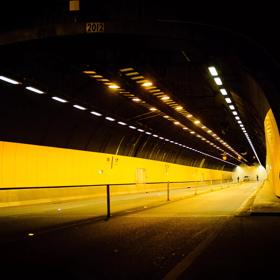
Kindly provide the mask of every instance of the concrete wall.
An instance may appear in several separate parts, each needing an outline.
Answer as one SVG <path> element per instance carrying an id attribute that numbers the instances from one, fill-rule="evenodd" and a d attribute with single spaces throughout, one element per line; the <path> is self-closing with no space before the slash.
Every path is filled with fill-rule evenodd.
<path id="1" fill-rule="evenodd" d="M 270 185 L 274 192 L 277 196 L 280 196 L 280 141 L 279 132 L 275 118 L 271 109 L 269 111 L 266 116 L 264 123 L 265 127 L 266 143 L 267 154 L 266 155 L 266 168 L 268 175 L 268 180 Z"/>
<path id="2" fill-rule="evenodd" d="M 68 189 L 70 188 L 51 189 L 47 186 L 77 186 L 101 184 L 117 184 L 133 183 L 138 185 L 138 191 L 142 188 L 148 190 L 144 183 L 157 182 L 203 181 L 208 180 L 228 180 L 232 178 L 232 173 L 226 171 L 193 167 L 151 160 L 108 154 L 76 150 L 33 145 L 8 142 L 0 142 L 0 188 L 0 202 L 10 202 L 16 205 L 18 200 L 29 201 L 33 203 L 37 200 L 44 202 L 49 201 L 49 197 L 53 196 L 57 199 L 62 199 L 68 196 L 72 199 L 76 197 L 83 198 L 92 195 L 98 195 L 99 190 L 95 187 Z M 122 193 L 130 192 L 131 186 L 126 186 L 122 187 Z M 149 190 L 156 188 L 160 186 L 148 185 Z M 38 189 L 27 189 L 40 186 L 44 188 Z M 25 190 L 14 189 L 22 186 Z M 102 187 L 102 194 L 104 194 L 104 187 Z"/>

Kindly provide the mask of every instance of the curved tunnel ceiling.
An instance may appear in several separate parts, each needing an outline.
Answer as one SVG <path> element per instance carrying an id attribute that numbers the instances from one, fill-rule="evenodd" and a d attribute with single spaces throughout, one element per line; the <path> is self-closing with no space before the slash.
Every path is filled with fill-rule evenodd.
<path id="1" fill-rule="evenodd" d="M 145 25 L 132 22 L 128 26 L 121 22 L 104 24 L 108 31 L 101 34 L 85 34 L 84 28 L 85 22 L 56 25 L 48 25 L 36 32 L 15 33 L 18 37 L 3 35 L 1 45 L 1 75 L 19 81 L 19 85 L 11 85 L 2 80 L 0 84 L 2 109 L 0 114 L 5 121 L 1 128 L 1 139 L 36 144 L 88 150 L 134 156 L 205 167 L 231 169 L 233 164 L 261 162 L 265 164 L 265 142 L 263 128 L 263 120 L 270 106 L 275 109 L 279 102 L 275 96 L 277 85 L 265 70 L 270 65 L 260 50 L 247 41 L 226 32 L 203 26 L 187 26 L 181 23 L 160 22 L 154 25 L 152 30 Z M 214 65 L 224 85 L 218 85 L 207 67 Z M 46 94 L 40 94 L 26 90 L 27 85 L 41 90 Z M 245 128 L 255 149 L 255 153 L 244 133 Z M 60 97 L 68 102 L 62 103 L 52 97 Z M 48 36 L 59 32 L 65 36 Z M 226 89 L 227 95 L 223 95 L 221 89 Z M 22 37 L 34 39 L 21 41 Z M 151 82 L 151 85 L 144 86 L 144 82 Z M 234 110 L 229 109 L 229 105 L 234 105 Z M 115 89 L 109 88 L 115 85 L 120 87 Z M 256 66 L 256 58 L 261 65 Z M 227 103 L 226 98 L 230 98 L 231 103 Z M 221 160 L 226 153 L 226 161 Z M 236 116 L 240 118 L 242 128 Z M 12 42 L 15 37 L 19 42 Z"/>

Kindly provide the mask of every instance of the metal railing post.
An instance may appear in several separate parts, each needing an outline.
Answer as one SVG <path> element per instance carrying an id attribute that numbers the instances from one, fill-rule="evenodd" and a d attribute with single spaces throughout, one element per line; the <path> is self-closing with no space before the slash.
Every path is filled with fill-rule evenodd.
<path id="1" fill-rule="evenodd" d="M 109 219 L 111 215 L 110 206 L 110 186 L 108 183 L 106 186 L 107 200 L 107 219 Z"/>

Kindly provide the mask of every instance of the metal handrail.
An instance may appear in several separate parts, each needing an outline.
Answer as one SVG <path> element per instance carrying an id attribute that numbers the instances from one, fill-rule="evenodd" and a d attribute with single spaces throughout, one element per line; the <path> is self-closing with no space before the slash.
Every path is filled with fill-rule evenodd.
<path id="1" fill-rule="evenodd" d="M 171 183 L 169 184 L 178 183 L 188 183 L 205 182 L 224 181 L 224 180 L 228 181 L 230 179 L 218 179 L 216 180 L 211 180 L 183 181 L 164 181 L 154 182 L 136 183 L 138 182 L 130 183 L 110 183 L 96 184 L 92 184 L 72 185 L 52 186 L 29 186 L 9 187 L 0 187 L 0 190 L 9 190 L 28 189 L 55 188 L 72 188 L 88 187 L 103 186 L 107 186 L 108 184 L 111 186 L 119 186 L 128 185 L 147 184 L 145 185 L 154 184 L 164 184 Z"/>

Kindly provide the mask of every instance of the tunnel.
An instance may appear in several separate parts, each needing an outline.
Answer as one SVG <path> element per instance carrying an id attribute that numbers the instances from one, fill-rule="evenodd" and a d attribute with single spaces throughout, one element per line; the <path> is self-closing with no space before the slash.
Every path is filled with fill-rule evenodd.
<path id="1" fill-rule="evenodd" d="M 13 221 L 28 225 L 37 217 L 38 231 L 52 247 L 54 233 L 59 231 L 57 241 L 62 240 L 66 229 L 101 222 L 114 223 L 113 218 L 155 207 L 171 203 L 181 203 L 189 196 L 199 199 L 198 194 L 211 195 L 217 190 L 224 192 L 238 187 L 249 197 L 234 213 L 241 222 L 242 217 L 277 216 L 280 192 L 279 111 L 279 66 L 276 58 L 267 51 L 260 41 L 228 27 L 209 21 L 183 20 L 177 16 L 175 21 L 170 6 L 159 7 L 146 1 L 118 1 L 114 4 L 72 0 L 38 4 L 18 3 L 16 12 L 12 5 L 5 10 L 13 16 L 6 22 L 2 21 L 0 37 L 0 96 L 1 104 L 0 149 L 0 199 L 1 219 L 4 229 L 2 235 L 7 252 L 8 260 L 18 253 L 16 248 L 25 248 L 36 230 L 28 231 L 26 226 L 12 225 Z M 185 275 L 193 256 L 216 238 L 223 223 L 219 219 L 218 225 L 188 257 L 173 261 L 173 269 L 166 264 L 163 273 L 159 268 L 151 279 L 177 279 L 178 275 L 192 279 L 205 279 L 205 274 L 195 274 L 195 268 Z M 132 275 L 118 274 L 112 258 L 109 262 L 114 272 L 106 272 L 104 262 L 92 257 L 102 270 L 95 278 L 82 270 L 60 269 L 57 263 L 50 268 L 47 279 L 58 273 L 67 278 L 80 279 L 113 279 L 131 279 Z M 49 208 L 37 213 L 36 207 L 54 207 L 59 213 L 67 205 L 87 203 L 92 200 L 101 205 L 95 214 L 85 213 L 79 218 L 75 211 L 60 220 L 48 214 Z M 229 267 L 216 264 L 221 273 L 217 279 L 223 279 L 229 272 Z M 162 219 L 173 216 L 179 219 L 183 213 L 171 214 L 166 210 L 166 216 L 159 214 Z M 38 266 L 42 270 L 45 263 L 53 264 L 48 255 Z M 197 215 L 208 217 L 210 212 L 196 214 L 188 211 L 188 219 Z M 106 250 L 97 244 L 96 248 L 106 260 Z M 22 272 L 29 271 L 28 261 L 23 262 Z M 223 214 L 229 202 L 215 217 L 234 214 Z M 277 242 L 278 225 L 271 240 Z M 114 255 L 120 254 L 119 249 L 111 248 Z M 214 198 L 198 202 L 200 206 Z M 20 233 L 23 237 L 23 244 L 16 235 Z M 120 267 L 129 265 L 126 258 Z M 10 252 L 9 243 L 15 242 Z M 33 252 L 37 250 L 35 245 L 31 245 Z M 254 208 L 253 202 L 261 204 Z M 259 250 L 266 252 L 268 246 Z M 44 247 L 39 240 L 37 246 Z M 27 214 L 31 217 L 22 220 Z"/>

